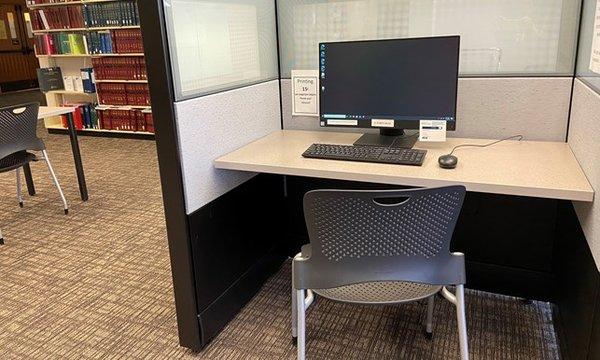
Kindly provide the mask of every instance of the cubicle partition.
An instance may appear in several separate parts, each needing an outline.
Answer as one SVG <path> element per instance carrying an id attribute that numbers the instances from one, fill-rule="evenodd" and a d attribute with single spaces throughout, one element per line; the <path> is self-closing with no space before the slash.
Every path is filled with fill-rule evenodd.
<path id="1" fill-rule="evenodd" d="M 247 173 L 216 171 L 211 162 L 217 157 L 281 128 L 276 31 L 275 3 L 270 0 L 208 1 L 173 0 L 139 3 L 141 16 L 157 132 L 157 143 L 181 345 L 198 350 L 212 338 L 256 292 L 266 278 L 276 270 L 285 257 L 278 249 L 281 244 L 280 212 L 283 189 L 281 178 Z M 267 219 L 274 223 L 264 226 L 256 226 Z"/>
<path id="2" fill-rule="evenodd" d="M 291 69 L 314 69 L 317 65 L 317 42 L 326 41 L 461 34 L 461 53 L 457 129 L 450 137 L 498 138 L 521 133 L 529 140 L 568 141 L 593 185 L 598 187 L 598 133 L 594 127 L 600 104 L 594 81 L 579 71 L 574 81 L 580 0 L 473 0 L 451 1 L 393 0 L 154 0 L 139 3 L 156 129 L 156 135 L 181 346 L 199 351 L 245 304 L 275 270 L 307 240 L 302 213 L 302 195 L 309 189 L 327 187 L 352 188 L 389 188 L 384 185 L 240 172 L 214 169 L 212 160 L 277 129 L 319 129 L 317 118 L 291 116 Z M 569 353 L 587 357 L 600 319 L 600 282 L 595 264 L 600 264 L 599 217 L 597 207 L 558 200 L 474 193 L 467 196 L 452 246 L 467 253 L 469 287 L 513 295 L 556 302 Z M 593 302 L 585 301 L 588 310 L 599 309 L 583 330 L 577 323 L 583 313 L 574 314 L 568 309 L 581 308 L 581 297 L 563 296 L 571 284 L 571 276 L 586 276 L 580 294 L 593 292 Z M 588 31 L 589 11 L 592 1 L 586 1 L 582 31 Z M 578 241 L 579 247 L 569 245 L 569 240 Z M 581 36 L 580 48 L 589 40 Z M 581 267 L 568 266 L 573 260 Z"/>
<path id="3" fill-rule="evenodd" d="M 321 41 L 334 41 L 461 34 L 461 43 L 456 130 L 448 136 L 478 138 L 498 138 L 522 133 L 528 140 L 565 141 L 570 98 L 578 23 L 579 0 L 528 1 L 510 0 L 422 1 L 404 0 L 325 1 L 311 0 L 278 1 L 284 129 L 319 129 L 317 118 L 291 116 L 291 88 L 290 73 L 292 69 L 317 69 L 318 61 L 317 45 Z"/>
<path id="4" fill-rule="evenodd" d="M 575 229 L 566 235 L 561 249 L 565 255 L 560 258 L 557 270 L 558 284 L 564 284 L 559 290 L 554 300 L 559 310 L 556 316 L 565 335 L 563 343 L 572 359 L 600 359 L 600 205 L 597 200 L 593 203 L 573 203 L 574 211 L 570 207 L 566 210 L 577 215 L 578 220 L 570 226 Z M 596 191 L 600 191 L 600 66 L 592 70 L 592 54 L 596 51 L 596 61 L 600 53 L 597 49 L 600 45 L 600 20 L 598 16 L 600 9 L 600 2 L 589 0 L 584 0 L 581 15 L 581 26 L 575 78 L 574 83 L 568 137 L 568 143 L 584 171 L 591 185 Z M 594 35 L 596 43 L 594 47 Z"/>

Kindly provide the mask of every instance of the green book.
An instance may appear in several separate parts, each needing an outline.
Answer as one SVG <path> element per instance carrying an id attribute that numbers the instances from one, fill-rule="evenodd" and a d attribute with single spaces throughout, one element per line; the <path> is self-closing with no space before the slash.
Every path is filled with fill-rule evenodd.
<path id="1" fill-rule="evenodd" d="M 71 52 L 73 54 L 86 54 L 84 40 L 83 41 L 83 36 L 80 34 L 68 34 L 68 42 L 70 46 Z"/>
<path id="2" fill-rule="evenodd" d="M 62 33 L 59 34 L 61 53 L 64 54 L 71 54 L 72 52 L 68 36 L 68 34 Z"/>

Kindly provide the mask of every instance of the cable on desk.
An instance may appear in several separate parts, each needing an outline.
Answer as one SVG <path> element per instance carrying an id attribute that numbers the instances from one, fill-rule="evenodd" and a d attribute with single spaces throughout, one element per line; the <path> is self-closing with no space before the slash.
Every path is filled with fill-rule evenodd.
<path id="1" fill-rule="evenodd" d="M 456 149 L 463 147 L 486 147 L 499 143 L 503 141 L 510 140 L 516 138 L 518 138 L 518 142 L 519 141 L 523 140 L 523 135 L 514 135 L 509 137 L 494 141 L 490 143 L 481 145 L 482 144 L 463 144 L 455 146 L 452 150 L 448 155 L 452 155 Z"/>

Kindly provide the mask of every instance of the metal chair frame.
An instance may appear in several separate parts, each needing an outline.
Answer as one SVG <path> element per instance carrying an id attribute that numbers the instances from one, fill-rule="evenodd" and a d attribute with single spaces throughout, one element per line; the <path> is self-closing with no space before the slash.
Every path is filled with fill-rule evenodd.
<path id="1" fill-rule="evenodd" d="M 0 108 L 0 162 L 12 156 L 16 162 L 0 168 L 0 173 L 15 170 L 16 177 L 17 199 L 20 207 L 24 207 L 24 202 L 22 194 L 21 171 L 22 167 L 32 161 L 44 160 L 46 164 L 52 180 L 59 193 L 63 205 L 64 213 L 68 215 L 68 204 L 48 156 L 45 145 L 41 139 L 36 136 L 39 103 L 27 103 L 8 107 Z M 29 153 L 26 151 L 37 151 L 41 152 L 41 156 Z M 0 244 L 4 244 L 4 239 L 0 231 Z"/>

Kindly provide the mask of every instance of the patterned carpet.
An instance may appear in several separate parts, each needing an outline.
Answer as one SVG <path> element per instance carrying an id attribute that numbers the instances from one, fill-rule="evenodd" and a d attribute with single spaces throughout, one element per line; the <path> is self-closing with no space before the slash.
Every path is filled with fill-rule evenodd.
<path id="1" fill-rule="evenodd" d="M 80 141 L 91 200 L 85 203 L 79 199 L 75 174 L 67 136 L 44 134 L 49 153 L 70 205 L 70 215 L 63 215 L 59 198 L 42 163 L 36 163 L 32 166 L 38 194 L 34 197 L 25 196 L 25 208 L 19 208 L 15 196 L 14 173 L 0 174 L 0 225 L 7 243 L 0 247 L 0 359 L 178 359 L 183 358 L 216 359 L 293 359 L 296 352 L 290 341 L 290 266 L 287 262 L 251 302 L 205 350 L 196 355 L 178 345 L 171 277 L 154 141 L 81 137 Z M 456 323 L 452 306 L 443 299 L 437 300 L 434 317 L 434 339 L 428 342 L 422 335 L 422 323 L 425 312 L 424 304 L 416 303 L 400 306 L 361 306 L 336 303 L 320 298 L 308 311 L 308 359 L 458 359 Z M 468 322 L 472 359 L 557 359 L 559 355 L 549 304 L 537 302 L 526 305 L 512 298 L 470 291 L 467 295 Z"/>

